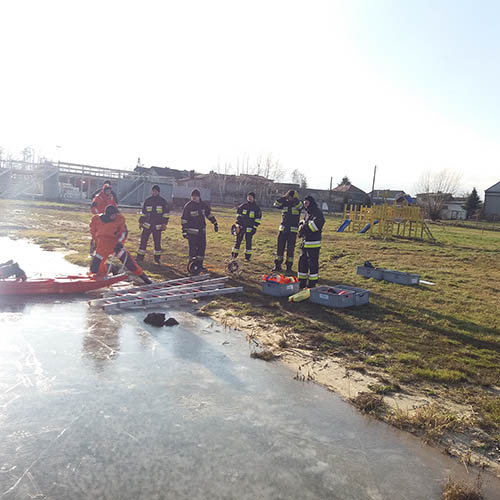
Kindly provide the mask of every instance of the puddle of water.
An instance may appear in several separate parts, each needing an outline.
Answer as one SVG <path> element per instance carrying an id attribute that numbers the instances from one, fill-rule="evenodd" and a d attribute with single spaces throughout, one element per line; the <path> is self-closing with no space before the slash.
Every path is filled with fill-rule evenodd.
<path id="1" fill-rule="evenodd" d="M 357 413 L 352 407 L 317 385 L 295 382 L 290 372 L 280 364 L 251 359 L 242 334 L 224 329 L 208 319 L 195 317 L 188 308 L 165 309 L 181 323 L 173 328 L 156 328 L 142 323 L 146 313 L 139 310 L 110 316 L 101 311 L 88 308 L 85 297 L 54 301 L 48 298 L 26 302 L 18 312 L 0 309 L 0 497 L 8 499 L 42 498 L 61 499 L 153 499 L 260 498 L 370 500 L 427 500 L 440 498 L 440 483 L 446 476 L 463 473 L 459 465 L 416 439 Z M 49 258 L 49 271 L 70 272 L 60 255 L 28 249 L 24 254 L 18 246 L 16 257 L 30 255 L 39 269 Z M 487 483 L 492 500 L 497 483 Z"/>

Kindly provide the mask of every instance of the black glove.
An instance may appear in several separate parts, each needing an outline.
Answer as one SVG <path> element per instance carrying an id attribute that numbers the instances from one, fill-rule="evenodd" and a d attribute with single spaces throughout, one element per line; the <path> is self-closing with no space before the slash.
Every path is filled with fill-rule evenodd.
<path id="1" fill-rule="evenodd" d="M 114 252 L 117 253 L 123 248 L 123 244 L 121 243 L 117 243 L 114 248 Z"/>
<path id="2" fill-rule="evenodd" d="M 256 229 L 254 226 L 251 231 L 251 235 L 254 235 L 256 233 Z"/>
<path id="3" fill-rule="evenodd" d="M 218 223 L 214 223 L 214 231 L 217 232 L 218 232 L 219 228 L 218 227 Z"/>

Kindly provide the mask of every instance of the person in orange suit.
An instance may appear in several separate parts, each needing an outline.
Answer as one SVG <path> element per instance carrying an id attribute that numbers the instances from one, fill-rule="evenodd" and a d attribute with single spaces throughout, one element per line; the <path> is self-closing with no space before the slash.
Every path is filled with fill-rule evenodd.
<path id="1" fill-rule="evenodd" d="M 108 181 L 106 181 L 100 191 L 94 196 L 93 201 L 91 205 L 91 211 L 93 215 L 99 214 L 103 214 L 107 206 L 112 205 L 118 208 L 117 198 Z"/>
<path id="2" fill-rule="evenodd" d="M 90 231 L 92 238 L 96 244 L 96 250 L 91 262 L 90 271 L 99 276 L 105 276 L 107 272 L 106 260 L 109 255 L 114 253 L 121 261 L 128 270 L 142 279 L 147 284 L 153 283 L 124 247 L 128 233 L 124 217 L 114 205 L 108 205 L 103 214 L 97 214 L 92 217 L 90 224 Z"/>

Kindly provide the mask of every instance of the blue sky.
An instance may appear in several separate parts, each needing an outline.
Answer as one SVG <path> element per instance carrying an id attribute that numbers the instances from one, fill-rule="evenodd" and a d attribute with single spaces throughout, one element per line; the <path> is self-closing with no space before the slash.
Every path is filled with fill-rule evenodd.
<path id="1" fill-rule="evenodd" d="M 446 169 L 462 173 L 462 192 L 476 186 L 480 192 L 500 180 L 499 93 L 499 36 L 500 2 L 472 1 L 299 0 L 219 0 L 153 1 L 92 1 L 80 2 L 19 0 L 0 4 L 3 25 L 0 38 L 3 73 L 0 96 L 0 147 L 15 153 L 27 145 L 34 146 L 37 152 L 61 160 L 120 168 L 133 168 L 139 155 L 145 164 L 209 171 L 221 164 L 271 155 L 289 171 L 299 169 L 307 175 L 310 186 L 327 188 L 332 176 L 335 184 L 346 174 L 360 188 L 370 190 L 374 164 L 378 165 L 377 188 L 404 189 L 412 193 L 421 173 Z"/>

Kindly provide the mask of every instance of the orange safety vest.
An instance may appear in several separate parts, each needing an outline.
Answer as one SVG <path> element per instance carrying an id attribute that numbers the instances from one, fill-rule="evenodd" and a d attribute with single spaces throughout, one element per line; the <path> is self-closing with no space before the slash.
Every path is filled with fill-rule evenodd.
<path id="1" fill-rule="evenodd" d="M 281 274 L 269 274 L 271 275 L 265 274 L 267 275 L 263 275 L 263 281 L 270 282 L 272 282 L 280 284 L 287 284 L 294 283 L 298 282 L 298 279 L 294 276 L 285 276 Z"/>

